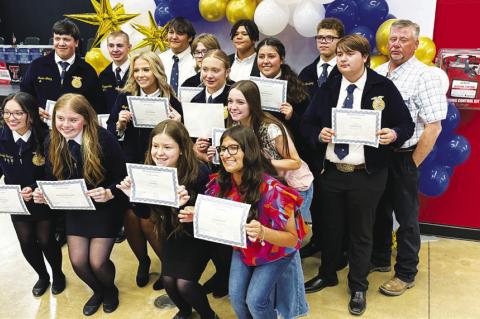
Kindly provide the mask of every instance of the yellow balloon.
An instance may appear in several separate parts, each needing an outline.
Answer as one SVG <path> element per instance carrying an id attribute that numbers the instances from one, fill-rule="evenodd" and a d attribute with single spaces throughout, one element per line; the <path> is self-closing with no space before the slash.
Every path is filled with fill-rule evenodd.
<path id="1" fill-rule="evenodd" d="M 432 62 L 436 55 L 436 46 L 434 42 L 430 38 L 425 36 L 421 36 L 420 38 L 419 36 L 419 45 L 416 51 L 415 52 L 415 56 L 421 61 L 427 64 Z"/>
<path id="2" fill-rule="evenodd" d="M 370 58 L 370 68 L 373 69 L 374 69 L 383 64 L 389 60 L 387 56 L 383 55 L 372 55 Z"/>
<path id="3" fill-rule="evenodd" d="M 213 22 L 218 21 L 225 17 L 228 0 L 200 0 L 199 5 L 199 9 L 200 13 L 205 20 Z"/>
<path id="4" fill-rule="evenodd" d="M 377 30 L 376 35 L 376 42 L 377 50 L 383 54 L 384 55 L 388 55 L 388 41 L 390 30 L 391 25 L 397 20 L 395 19 L 389 19 L 382 23 Z"/>
<path id="5" fill-rule="evenodd" d="M 96 71 L 98 76 L 110 63 L 110 61 L 106 59 L 102 53 L 100 48 L 91 48 L 87 53 L 85 57 L 85 61 L 89 63 Z"/>
<path id="6" fill-rule="evenodd" d="M 226 15 L 228 20 L 233 26 L 236 22 L 240 20 L 245 19 L 253 20 L 254 14 L 257 4 L 257 0 L 230 0 L 226 8 Z"/>

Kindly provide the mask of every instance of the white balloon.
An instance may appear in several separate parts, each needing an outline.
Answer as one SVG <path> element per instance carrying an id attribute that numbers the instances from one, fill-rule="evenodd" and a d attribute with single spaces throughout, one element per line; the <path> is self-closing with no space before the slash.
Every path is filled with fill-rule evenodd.
<path id="1" fill-rule="evenodd" d="M 124 3 L 125 12 L 129 14 L 140 13 L 140 15 L 133 19 L 128 22 L 133 23 L 144 25 L 149 25 L 149 20 L 148 13 L 149 11 L 154 15 L 156 7 L 154 0 L 144 0 L 140 1 L 130 0 L 124 0 L 122 1 L 118 1 Z"/>
<path id="2" fill-rule="evenodd" d="M 316 27 L 319 22 L 325 17 L 325 9 L 323 6 L 315 4 L 311 1 L 304 1 L 297 5 L 293 14 L 293 20 L 296 31 L 300 34 L 305 37 L 311 37 L 316 35 Z"/>
<path id="3" fill-rule="evenodd" d="M 310 0 L 314 2 L 314 3 L 321 4 L 328 4 L 336 0 Z"/>
<path id="4" fill-rule="evenodd" d="M 288 5 L 297 4 L 302 0 L 276 0 L 278 4 L 283 6 L 284 5 Z"/>
<path id="5" fill-rule="evenodd" d="M 434 75 L 438 77 L 441 83 L 442 91 L 445 94 L 447 94 L 450 84 L 450 81 L 448 76 L 444 70 L 436 66 L 431 66 L 430 69 L 434 74 Z"/>
<path id="6" fill-rule="evenodd" d="M 288 6 L 281 6 L 274 0 L 264 0 L 256 8 L 254 16 L 254 20 L 257 25 L 260 32 L 264 34 L 269 36 L 273 36 L 278 34 L 284 30 L 288 23 L 290 14 Z"/>

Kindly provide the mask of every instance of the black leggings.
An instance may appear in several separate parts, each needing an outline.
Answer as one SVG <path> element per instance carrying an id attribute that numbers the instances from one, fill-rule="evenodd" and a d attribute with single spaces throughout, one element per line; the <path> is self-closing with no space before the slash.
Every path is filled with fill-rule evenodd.
<path id="1" fill-rule="evenodd" d="M 78 236 L 68 235 L 67 240 L 70 260 L 76 274 L 96 293 L 102 294 L 107 297 L 116 293 L 114 282 L 115 276 L 115 267 L 113 263 L 110 259 L 110 255 L 116 238 L 87 238 Z"/>
<path id="2" fill-rule="evenodd" d="M 54 227 L 54 222 L 49 220 L 45 220 L 41 221 L 13 221 L 13 225 L 17 235 L 21 248 L 23 254 L 28 263 L 30 264 L 39 276 L 39 278 L 49 280 L 50 277 L 47 271 L 43 256 L 45 257 L 51 266 L 53 277 L 63 277 L 62 266 L 62 255 L 60 246 L 54 237 L 55 228 Z"/>
<path id="3" fill-rule="evenodd" d="M 202 319 L 209 319 L 214 318 L 215 313 L 210 306 L 206 295 L 201 285 L 196 282 L 172 277 L 164 275 L 162 278 L 164 287 L 170 298 L 175 304 L 180 311 L 181 314 L 186 317 L 192 313 L 192 307 L 196 310 Z"/>

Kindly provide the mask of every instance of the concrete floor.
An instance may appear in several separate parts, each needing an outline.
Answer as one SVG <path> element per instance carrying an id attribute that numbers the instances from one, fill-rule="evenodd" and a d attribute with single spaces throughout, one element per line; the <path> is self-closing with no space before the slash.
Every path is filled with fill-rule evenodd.
<path id="1" fill-rule="evenodd" d="M 392 275 L 388 273 L 374 273 L 369 276 L 370 288 L 367 297 L 367 309 L 362 318 L 430 318 L 435 319 L 468 318 L 480 318 L 480 243 L 448 239 L 427 238 L 423 242 L 420 254 L 419 272 L 416 281 L 416 286 L 399 297 L 386 297 L 378 292 L 378 287 Z M 24 259 L 8 215 L 0 215 L 0 285 L 0 318 L 42 318 L 82 318 L 82 307 L 91 294 L 87 286 L 76 277 L 68 259 L 67 246 L 63 247 L 63 267 L 67 277 L 67 289 L 61 294 L 55 297 L 48 292 L 40 298 L 32 297 L 31 290 L 38 277 Z M 137 262 L 127 243 L 125 242 L 115 246 L 112 257 L 117 269 L 116 283 L 120 290 L 120 306 L 113 314 L 105 314 L 101 309 L 91 318 L 155 318 L 168 319 L 174 316 L 176 309 L 157 309 L 154 305 L 154 300 L 165 291 L 153 291 L 152 286 L 159 273 L 152 274 L 149 286 L 142 288 L 135 287 L 135 278 Z M 354 318 L 348 314 L 347 306 L 349 298 L 346 283 L 347 268 L 339 272 L 340 285 L 307 296 L 311 311 L 306 318 Z M 212 307 L 222 319 L 236 318 L 227 298 L 218 299 L 210 298 Z M 319 261 L 318 256 L 304 260 L 305 279 L 309 279 L 316 274 Z M 151 251 L 152 262 L 151 271 L 159 272 L 160 264 Z M 201 280 L 209 279 L 214 267 L 210 264 Z"/>

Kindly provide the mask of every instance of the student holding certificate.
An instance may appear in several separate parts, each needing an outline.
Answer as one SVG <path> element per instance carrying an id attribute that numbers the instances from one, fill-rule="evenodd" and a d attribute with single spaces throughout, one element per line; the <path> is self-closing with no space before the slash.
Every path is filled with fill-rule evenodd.
<path id="1" fill-rule="evenodd" d="M 28 93 L 19 92 L 7 96 L 2 104 L 1 110 L 3 126 L 0 130 L 0 176 L 4 175 L 5 185 L 21 185 L 21 194 L 31 215 L 12 215 L 11 219 L 17 235 L 23 255 L 38 275 L 39 279 L 34 286 L 32 290 L 33 295 L 37 297 L 43 295 L 49 286 L 50 280 L 43 257 L 46 258 L 52 269 L 53 279 L 51 290 L 54 295 L 61 293 L 65 288 L 65 277 L 62 271 L 62 256 L 59 244 L 55 239 L 54 217 L 48 206 L 35 204 L 32 199 L 32 194 L 37 179 L 44 179 L 45 173 L 45 162 L 43 144 L 44 139 L 48 134 L 48 127 L 39 117 L 37 100 Z"/>
<path id="2" fill-rule="evenodd" d="M 157 235 L 163 246 L 162 257 L 162 273 L 161 278 L 166 291 L 179 310 L 175 318 L 189 318 L 192 313 L 192 308 L 196 310 L 202 319 L 212 319 L 217 317 L 211 308 L 203 288 L 198 282 L 209 260 L 210 243 L 193 237 L 193 228 L 191 223 L 184 223 L 183 215 L 179 213 L 179 209 L 172 207 L 137 203 L 133 208 L 138 215 L 147 217 L 156 225 Z M 197 194 L 204 193 L 208 178 L 209 171 L 206 165 L 199 161 L 194 154 L 192 142 L 187 130 L 179 121 L 167 120 L 157 125 L 152 131 L 149 141 L 149 151 L 146 156 L 145 164 L 166 167 L 176 167 L 180 186 L 178 192 L 181 207 L 194 204 Z M 132 188 L 131 177 L 127 177 L 117 187 L 130 196 Z"/>
<path id="3" fill-rule="evenodd" d="M 240 125 L 224 131 L 219 149 L 221 164 L 218 174 L 215 174 L 208 185 L 206 195 L 252 204 L 246 226 L 247 248 L 234 247 L 231 266 L 229 285 L 229 294 L 231 303 L 238 318 L 272 319 L 277 317 L 271 297 L 277 283 L 282 287 L 283 276 L 290 267 L 301 266 L 295 262 L 299 259 L 298 250 L 306 233 L 306 227 L 298 211 L 303 200 L 295 190 L 283 185 L 276 179 L 266 173 L 265 167 L 271 166 L 262 155 L 262 151 L 254 132 L 248 127 Z M 277 289 L 275 304 L 280 308 L 282 304 L 305 300 L 304 294 L 297 300 L 298 289 L 284 289 L 279 294 Z M 304 314 L 307 310 L 295 304 L 294 309 L 302 313 L 281 313 L 282 317 L 291 318 Z"/>
<path id="4" fill-rule="evenodd" d="M 104 312 L 109 313 L 115 311 L 119 303 L 118 296 L 119 292 L 114 283 L 115 275 L 115 267 L 110 258 L 110 254 L 123 221 L 123 215 L 127 203 L 126 198 L 115 186 L 126 176 L 125 162 L 120 146 L 113 135 L 99 126 L 96 112 L 82 95 L 72 94 L 65 94 L 57 102 L 54 109 L 52 129 L 50 139 L 46 139 L 45 148 L 46 168 L 47 174 L 52 180 L 68 182 L 73 179 L 84 179 L 89 190 L 85 193 L 77 196 L 88 196 L 94 201 L 95 211 L 88 212 L 72 209 L 66 211 L 66 233 L 70 259 L 75 272 L 94 292 L 93 296 L 88 300 L 83 309 L 83 314 L 89 316 L 96 312 L 102 303 Z M 44 194 L 37 188 L 34 193 L 34 199 L 36 203 L 46 203 Z"/>
<path id="5" fill-rule="evenodd" d="M 182 112 L 181 104 L 176 98 L 174 92 L 167 81 L 164 69 L 159 57 L 154 53 L 147 50 L 132 57 L 128 80 L 117 100 L 114 108 L 107 123 L 109 131 L 117 135 L 127 162 L 132 163 L 143 163 L 148 146 L 149 135 L 152 129 L 148 128 L 135 128 L 132 123 L 132 115 L 127 102 L 127 96 L 160 97 L 167 97 L 170 103 L 168 117 L 180 121 Z M 153 230 L 153 225 L 149 220 L 135 214 L 131 208 L 126 211 L 125 228 L 128 242 L 139 262 L 136 278 L 137 287 L 145 287 L 149 281 L 149 270 L 151 262 L 147 252 L 147 240 L 159 257 L 161 253 L 161 248 Z M 163 289 L 160 280 L 153 285 L 155 290 Z"/>

